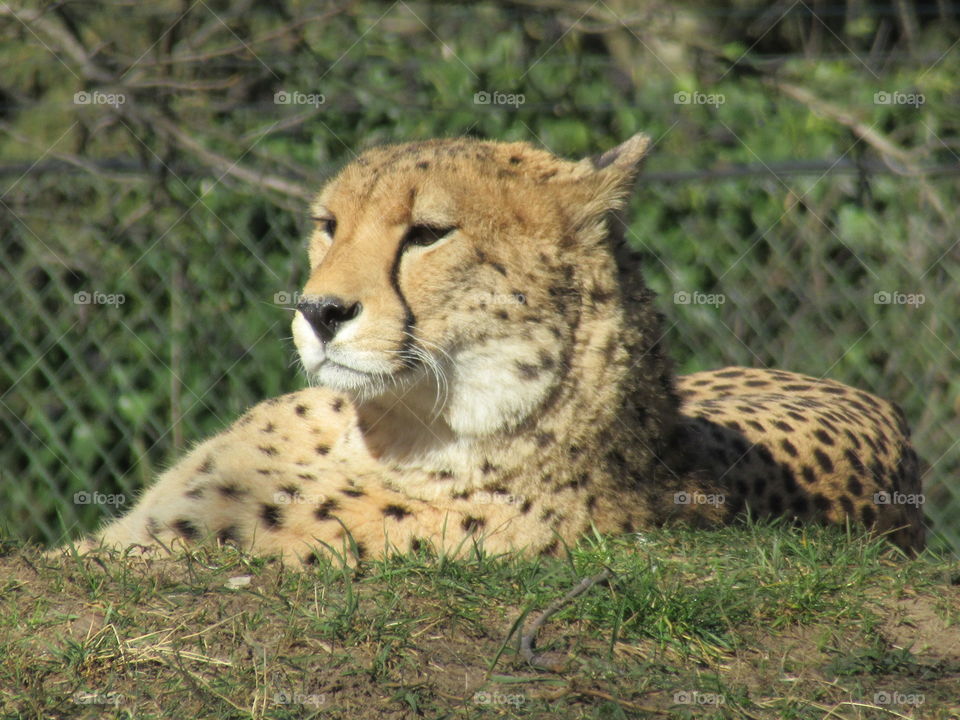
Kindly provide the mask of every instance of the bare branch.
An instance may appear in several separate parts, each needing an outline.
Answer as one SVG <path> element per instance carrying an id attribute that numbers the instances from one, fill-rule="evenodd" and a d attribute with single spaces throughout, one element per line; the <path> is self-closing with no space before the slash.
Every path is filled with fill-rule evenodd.
<path id="1" fill-rule="evenodd" d="M 140 63 L 140 67 L 146 67 L 187 63 L 203 63 L 219 57 L 248 53 L 252 47 L 280 38 L 299 28 L 312 22 L 326 20 L 345 11 L 346 7 L 333 8 L 329 11 L 292 22 L 276 30 L 250 40 L 244 43 L 239 43 L 203 53 L 195 54 L 182 53 L 163 58 L 158 58 L 149 62 Z M 196 43 L 199 33 L 195 33 L 190 39 Z M 217 22 L 218 26 L 223 27 L 223 23 Z"/>
<path id="2" fill-rule="evenodd" d="M 76 63 L 85 78 L 99 82 L 108 83 L 115 81 L 114 76 L 98 67 L 92 60 L 87 50 L 65 29 L 58 24 L 45 17 L 43 11 L 28 12 L 22 10 L 18 11 L 3 2 L 0 6 L 0 17 L 12 17 L 19 21 L 31 31 L 35 29 L 56 43 L 60 49 Z"/>
<path id="3" fill-rule="evenodd" d="M 294 198 L 309 202 L 314 194 L 303 185 L 277 176 L 252 170 L 238 163 L 205 147 L 190 133 L 185 131 L 175 124 L 160 115 L 143 115 L 143 120 L 167 135 L 179 146 L 190 151 L 207 165 L 215 168 L 223 173 L 255 187 L 269 189 Z"/>
<path id="4" fill-rule="evenodd" d="M 66 153 L 50 148 L 44 148 L 46 154 L 94 175 L 109 180 L 129 183 L 133 179 L 145 179 L 142 175 L 136 172 L 117 172 L 102 164 L 74 154 Z M 0 122 L 0 129 L 18 142 L 27 145 L 42 147 L 35 139 L 18 132 L 6 122 Z M 31 165 L 32 171 L 43 170 L 35 165 Z M 0 173 L 4 169 L 0 168 Z"/>
<path id="5" fill-rule="evenodd" d="M 849 128 L 854 134 L 886 157 L 891 158 L 902 164 L 901 174 L 913 176 L 920 174 L 912 154 L 896 145 L 885 136 L 857 118 L 846 110 L 820 98 L 804 88 L 771 78 L 765 81 L 784 94 L 805 105 L 812 111 L 824 116 Z M 898 171 L 897 165 L 890 165 L 893 170 Z"/>
<path id="6" fill-rule="evenodd" d="M 536 654 L 533 649 L 538 632 L 549 619 L 566 604 L 597 584 L 605 581 L 612 577 L 612 573 L 608 568 L 600 573 L 590 577 L 584 578 L 573 588 L 561 598 L 553 602 L 547 608 L 531 625 L 529 631 L 521 635 L 520 653 L 530 665 L 555 672 L 562 672 L 561 664 L 549 660 L 541 654 Z"/>

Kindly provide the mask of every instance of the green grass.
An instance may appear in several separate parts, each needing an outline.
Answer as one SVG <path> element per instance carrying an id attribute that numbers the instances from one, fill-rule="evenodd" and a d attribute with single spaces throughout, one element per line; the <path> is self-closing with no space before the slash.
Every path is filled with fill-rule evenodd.
<path id="1" fill-rule="evenodd" d="M 170 559 L 118 561 L 106 555 L 45 559 L 35 547 L 4 543 L 0 591 L 0 718 L 149 717 L 275 718 L 490 717 L 540 718 L 709 717 L 779 718 L 956 717 L 960 668 L 960 592 L 957 562 L 930 553 L 910 561 L 885 543 L 827 528 L 792 530 L 764 522 L 714 531 L 667 529 L 636 536 L 588 538 L 561 560 L 491 557 L 480 552 L 460 561 L 422 551 L 344 569 L 325 562 L 307 572 L 294 571 L 275 560 L 248 557 L 229 550 L 202 549 Z M 553 673 L 529 665 L 518 652 L 519 636 L 536 616 L 585 577 L 606 569 L 613 575 L 563 606 L 542 628 L 536 649 L 562 668 Z"/>

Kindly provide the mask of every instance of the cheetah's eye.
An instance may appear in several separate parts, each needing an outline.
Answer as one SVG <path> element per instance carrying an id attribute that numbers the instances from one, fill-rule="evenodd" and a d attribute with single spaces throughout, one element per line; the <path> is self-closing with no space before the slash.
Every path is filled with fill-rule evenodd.
<path id="1" fill-rule="evenodd" d="M 444 238 L 457 229 L 456 227 L 442 227 L 423 225 L 414 225 L 407 231 L 403 241 L 404 245 L 428 246 L 433 244 Z"/>
<path id="2" fill-rule="evenodd" d="M 331 217 L 314 217 L 313 219 L 319 226 L 322 231 L 332 239 L 336 231 L 337 225 L 336 219 Z"/>

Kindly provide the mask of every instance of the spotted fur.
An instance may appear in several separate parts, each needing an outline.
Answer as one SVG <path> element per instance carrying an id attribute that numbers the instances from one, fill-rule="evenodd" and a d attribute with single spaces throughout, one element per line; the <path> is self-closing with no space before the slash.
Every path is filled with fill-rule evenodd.
<path id="1" fill-rule="evenodd" d="M 675 379 L 663 344 L 660 318 L 617 217 L 649 142 L 638 135 L 600 157 L 571 163 L 523 143 L 441 140 L 377 148 L 364 153 L 323 189 L 312 209 L 317 225 L 310 244 L 311 273 L 292 326 L 300 357 L 316 386 L 261 403 L 220 434 L 202 443 L 149 488 L 129 514 L 108 525 L 88 544 L 166 546 L 211 539 L 308 563 L 319 552 L 333 552 L 348 560 L 431 545 L 450 553 L 481 543 L 492 552 L 558 553 L 594 526 L 602 532 L 633 532 L 677 519 L 705 526 L 727 522 L 742 510 L 835 524 L 851 520 L 890 534 L 901 547 L 916 550 L 924 545 L 919 507 L 878 500 L 875 493 L 919 493 L 918 465 L 901 412 L 888 402 L 844 385 L 777 370 L 730 368 Z"/>

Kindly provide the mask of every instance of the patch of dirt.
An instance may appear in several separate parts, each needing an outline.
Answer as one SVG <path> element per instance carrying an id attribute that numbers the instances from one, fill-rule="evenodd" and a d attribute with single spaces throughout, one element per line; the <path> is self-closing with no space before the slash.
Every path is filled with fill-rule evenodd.
<path id="1" fill-rule="evenodd" d="M 882 626 L 882 632 L 895 646 L 908 649 L 918 658 L 933 662 L 942 661 L 960 663 L 960 622 L 951 624 L 943 617 L 944 613 L 936 608 L 953 607 L 955 614 L 960 606 L 960 588 L 944 588 L 942 597 L 919 596 L 888 601 L 884 604 L 891 613 Z"/>

